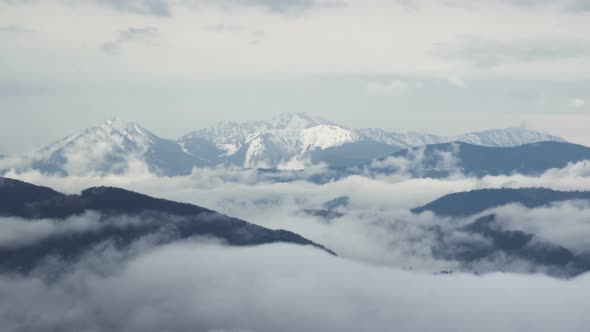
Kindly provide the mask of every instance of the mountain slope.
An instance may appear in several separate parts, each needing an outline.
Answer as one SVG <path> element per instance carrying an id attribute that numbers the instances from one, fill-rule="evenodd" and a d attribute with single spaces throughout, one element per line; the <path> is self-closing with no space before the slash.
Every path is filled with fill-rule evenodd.
<path id="1" fill-rule="evenodd" d="M 425 211 L 430 211 L 439 216 L 454 217 L 464 217 L 474 215 L 482 212 L 488 209 L 509 204 L 520 204 L 526 207 L 531 208 L 547 205 L 551 203 L 570 200 L 590 200 L 590 191 L 559 191 L 543 188 L 520 188 L 516 189 L 506 188 L 500 189 L 486 189 L 455 193 L 444 196 L 422 206 L 412 209 L 412 213 L 421 213 Z"/>
<path id="2" fill-rule="evenodd" d="M 63 231 L 51 231 L 35 240 L 11 245 L 0 244 L 0 270 L 27 272 L 45 259 L 74 260 L 102 244 L 111 244 L 118 248 L 126 248 L 140 241 L 149 240 L 155 245 L 199 236 L 214 237 L 233 245 L 241 246 L 280 242 L 313 246 L 331 253 L 331 251 L 296 234 L 285 230 L 272 230 L 235 218 L 229 217 L 195 205 L 164 200 L 117 188 L 103 187 L 90 188 L 77 195 L 65 195 L 44 187 L 39 187 L 19 181 L 0 177 L 0 216 L 22 218 L 19 222 L 34 228 L 34 224 L 49 219 L 56 219 L 54 227 Z M 100 214 L 93 219 L 88 213 Z M 76 227 L 67 226 L 77 221 Z M 42 229 L 49 227 L 44 223 Z M 73 228 L 66 232 L 67 227 Z"/>

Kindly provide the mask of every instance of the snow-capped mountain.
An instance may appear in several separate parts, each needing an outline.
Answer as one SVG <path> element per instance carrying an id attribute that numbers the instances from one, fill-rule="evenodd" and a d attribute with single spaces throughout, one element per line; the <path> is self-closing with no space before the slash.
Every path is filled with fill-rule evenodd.
<path id="1" fill-rule="evenodd" d="M 185 152 L 178 142 L 161 138 L 135 123 L 126 122 L 116 118 L 95 127 L 90 128 L 65 138 L 44 148 L 36 158 L 33 167 L 40 170 L 55 173 L 70 174 L 85 174 L 93 172 L 104 173 L 119 173 L 125 171 L 133 160 L 138 160 L 145 162 L 152 171 L 167 175 L 176 174 L 180 172 L 190 172 L 193 166 L 198 163 L 198 159 Z"/>
<path id="2" fill-rule="evenodd" d="M 365 138 L 351 130 L 346 129 L 318 116 L 314 116 L 304 113 L 285 113 L 268 121 L 230 122 L 221 122 L 216 126 L 195 131 L 181 138 L 179 142 L 190 154 L 196 154 L 205 142 L 214 143 L 219 155 L 226 159 L 226 164 L 249 168 L 259 167 L 270 168 L 281 167 L 290 168 L 301 165 L 311 151 L 322 150 L 362 140 Z"/>
<path id="3" fill-rule="evenodd" d="M 387 131 L 378 128 L 360 129 L 357 131 L 361 134 L 376 141 L 405 148 L 415 147 L 430 144 L 437 144 L 458 141 L 478 145 L 494 147 L 509 147 L 538 142 L 549 141 L 566 142 L 562 138 L 555 136 L 524 128 L 515 128 L 495 129 L 479 132 L 473 132 L 456 136 L 440 136 L 431 134 L 410 132 L 411 133 L 402 133 Z"/>
<path id="4" fill-rule="evenodd" d="M 314 116 L 304 113 L 284 113 L 270 120 L 266 121 L 228 122 L 220 122 L 216 126 L 197 130 L 186 135 L 180 138 L 179 142 L 185 146 L 189 152 L 192 141 L 197 140 L 203 140 L 211 142 L 215 144 L 217 148 L 227 156 L 233 155 L 246 144 L 257 139 L 262 134 L 267 132 L 276 133 L 281 132 L 281 136 L 288 136 L 294 132 L 322 125 L 335 125 L 335 124 L 318 116 Z"/>
<path id="5" fill-rule="evenodd" d="M 189 174 L 194 167 L 234 166 L 248 168 L 300 169 L 310 164 L 324 163 L 332 167 L 343 168 L 364 164 L 372 160 L 388 156 L 397 151 L 412 147 L 458 141 L 479 145 L 499 147 L 514 146 L 543 141 L 553 141 L 564 142 L 561 138 L 522 128 L 497 129 L 450 137 L 445 137 L 429 134 L 392 132 L 379 129 L 353 129 L 338 125 L 323 118 L 302 113 L 287 113 L 267 121 L 223 122 L 213 127 L 201 129 L 188 134 L 176 141 L 162 138 L 135 123 L 114 119 L 67 137 L 41 150 L 33 159 L 32 167 L 43 172 L 64 174 L 119 173 L 126 171 L 137 160 L 147 165 L 151 171 L 164 175 L 178 175 Z M 14 168 L 12 163 L 1 162 L 8 165 L 4 169 Z"/>

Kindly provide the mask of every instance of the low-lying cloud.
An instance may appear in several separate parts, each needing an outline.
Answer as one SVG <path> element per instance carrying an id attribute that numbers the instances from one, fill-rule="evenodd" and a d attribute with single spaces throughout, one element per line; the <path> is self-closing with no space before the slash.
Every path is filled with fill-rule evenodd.
<path id="1" fill-rule="evenodd" d="M 452 257 L 441 257 L 436 249 L 444 246 L 446 252 L 455 246 L 476 243 L 484 248 L 490 240 L 460 230 L 464 225 L 473 222 L 476 217 L 459 220 L 438 217 L 428 213 L 414 215 L 408 210 L 453 192 L 487 188 L 546 187 L 563 190 L 582 190 L 590 188 L 590 162 L 580 162 L 561 169 L 550 170 L 539 176 L 512 175 L 508 176 L 488 176 L 481 178 L 466 177 L 458 173 L 446 178 L 413 178 L 403 172 L 372 177 L 354 175 L 321 185 L 302 180 L 298 181 L 279 182 L 256 170 L 224 169 L 194 169 L 189 176 L 163 177 L 153 174 L 138 160 L 122 174 L 99 175 L 49 176 L 33 171 L 21 173 L 10 171 L 8 176 L 41 185 L 45 185 L 67 193 L 76 193 L 90 186 L 107 185 L 121 187 L 159 197 L 196 204 L 273 229 L 287 229 L 334 250 L 342 257 L 380 265 L 407 267 L 430 273 L 445 270 L 472 270 L 478 272 L 501 271 L 530 272 L 545 272 L 545 268 L 523 261 L 494 258 L 475 267 L 467 267 Z M 518 230 L 537 235 L 541 239 L 579 253 L 585 252 L 588 247 L 580 229 L 588 228 L 583 216 L 590 212 L 585 206 L 558 205 L 530 210 L 519 207 L 509 207 L 485 213 L 498 213 L 498 222 L 509 230 Z M 338 217 L 328 220 L 319 215 L 314 216 L 304 211 L 321 209 L 324 202 L 343 196 L 348 197 L 348 204 L 337 209 Z M 569 226 L 559 227 L 559 220 L 563 220 Z M 321 173 L 322 169 L 314 170 Z"/>
<path id="2" fill-rule="evenodd" d="M 210 244 L 188 242 L 148 250 L 124 263 L 111 266 L 111 270 L 98 274 L 80 264 L 68 275 L 50 282 L 37 278 L 1 277 L 0 326 L 3 331 L 192 331 L 381 331 L 393 329 L 407 331 L 481 330 L 490 331 L 555 331 L 581 331 L 590 323 L 584 311 L 588 304 L 589 279 L 587 275 L 566 281 L 535 275 L 530 276 L 503 274 L 480 276 L 457 274 L 436 276 L 398 269 L 371 266 L 334 257 L 310 248 L 278 244 L 239 249 Z"/>
<path id="3" fill-rule="evenodd" d="M 588 273 L 567 280 L 542 275 L 561 276 L 554 268 L 503 251 L 468 264 L 453 256 L 455 250 L 467 247 L 494 248 L 490 238 L 464 230 L 479 216 L 462 219 L 440 218 L 428 212 L 417 215 L 410 213 L 410 209 L 452 192 L 486 188 L 543 186 L 564 190 L 590 189 L 590 162 L 580 162 L 536 176 L 513 175 L 472 178 L 457 173 L 445 178 L 414 178 L 404 172 L 372 177 L 355 175 L 321 185 L 306 181 L 278 182 L 255 170 L 223 169 L 196 169 L 188 176 L 164 177 L 153 174 L 140 160 L 120 174 L 80 174 L 66 177 L 45 175 L 34 171 L 21 172 L 9 171 L 8 176 L 72 193 L 94 185 L 113 185 L 160 197 L 197 204 L 271 228 L 294 231 L 337 252 L 339 256 L 334 257 L 311 247 L 280 244 L 241 248 L 224 246 L 218 242 L 190 239 L 167 245 L 155 245 L 140 239 L 124 250 L 105 245 L 95 247 L 75 263 L 60 262 L 41 266 L 26 276 L 0 276 L 0 328 L 4 331 L 286 331 L 380 331 L 393 329 L 407 331 L 483 330 L 490 331 L 581 331 L 590 323 L 584 311 L 587 306 Z M 531 209 L 513 205 L 491 209 L 480 214 L 496 213 L 496 224 L 506 230 L 516 230 L 536 235 L 533 245 L 549 243 L 582 255 L 588 251 L 590 205 L 586 202 L 572 201 Z M 9 231 L 0 236 L 0 246 L 24 245 L 50 235 L 91 230 L 98 225 L 97 215 L 91 213 L 62 221 L 40 220 L 31 225 L 21 219 L 1 218 L 0 224 Z M 339 197 L 347 197 L 333 209 L 340 214 L 331 220 L 304 211 L 331 208 L 323 203 Z"/>

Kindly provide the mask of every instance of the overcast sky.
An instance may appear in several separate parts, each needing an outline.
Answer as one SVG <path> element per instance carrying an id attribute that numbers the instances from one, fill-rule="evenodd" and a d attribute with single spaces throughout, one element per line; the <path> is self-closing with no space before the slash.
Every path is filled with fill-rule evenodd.
<path id="1" fill-rule="evenodd" d="M 349 127 L 378 127 L 394 130 L 453 134 L 496 127 L 525 126 L 561 136 L 590 146 L 590 33 L 590 1 L 578 0 L 457 0 L 453 1 L 383 0 L 45 0 L 0 0 L 0 153 L 27 151 L 115 116 L 138 123 L 164 137 L 174 138 L 221 120 L 266 119 L 283 112 L 300 111 L 318 114 Z"/>

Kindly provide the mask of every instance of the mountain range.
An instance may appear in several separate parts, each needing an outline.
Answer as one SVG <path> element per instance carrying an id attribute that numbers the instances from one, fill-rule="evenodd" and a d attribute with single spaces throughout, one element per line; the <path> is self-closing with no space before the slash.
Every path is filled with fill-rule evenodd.
<path id="1" fill-rule="evenodd" d="M 67 175 L 79 173 L 119 173 L 124 171 L 131 161 L 143 161 L 153 172 L 169 176 L 189 174 L 194 167 L 208 167 L 231 166 L 242 168 L 260 168 L 290 170 L 303 169 L 308 165 L 324 163 L 332 167 L 349 167 L 363 164 L 375 159 L 383 158 L 397 151 L 423 145 L 457 141 L 492 147 L 509 147 L 543 141 L 565 142 L 561 138 L 522 128 L 497 129 L 450 137 L 428 134 L 391 132 L 380 129 L 354 129 L 339 125 L 324 118 L 303 113 L 286 113 L 267 121 L 222 122 L 213 127 L 196 130 L 175 140 L 162 138 L 137 124 L 115 118 L 100 125 L 69 136 L 45 147 L 33 159 L 32 167 L 43 172 Z"/>
<path id="2" fill-rule="evenodd" d="M 310 245 L 334 255 L 330 250 L 299 235 L 285 230 L 273 230 L 215 212 L 199 206 L 160 199 L 118 188 L 108 187 L 97 187 L 89 188 L 76 195 L 66 195 L 49 188 L 7 178 L 0 177 L 0 217 L 15 217 L 22 228 L 35 235 L 33 239 L 27 241 L 26 237 L 15 239 L 16 243 L 0 243 L 0 271 L 27 272 L 48 259 L 71 261 L 98 247 L 111 245 L 119 249 L 126 249 L 141 240 L 150 241 L 153 246 L 196 237 L 210 237 L 223 241 L 229 245 L 244 246 L 281 242 L 302 245 Z M 7 236 L 3 237 L 3 242 L 10 236 L 10 229 L 5 229 Z M 53 228 L 47 224 L 47 220 L 55 220 Z M 34 226 L 36 222 L 40 223 L 38 229 Z M 77 224 L 73 218 L 80 218 Z"/>

